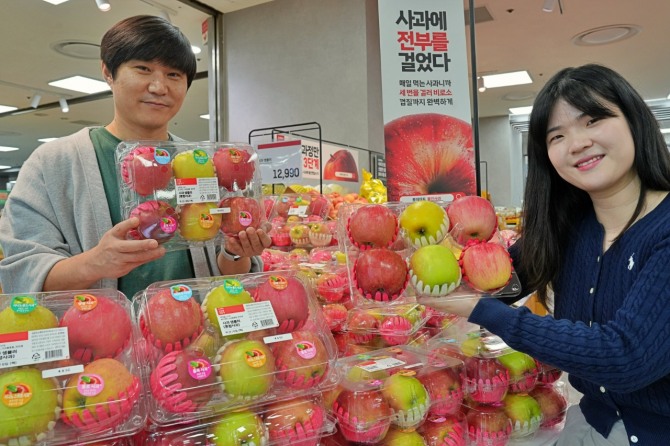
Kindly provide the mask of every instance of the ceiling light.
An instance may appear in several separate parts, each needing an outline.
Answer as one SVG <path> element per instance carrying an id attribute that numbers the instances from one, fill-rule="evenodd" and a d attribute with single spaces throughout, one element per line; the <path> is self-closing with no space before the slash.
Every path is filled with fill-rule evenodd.
<path id="1" fill-rule="evenodd" d="M 111 8 L 109 1 L 105 0 L 95 0 L 98 8 L 101 11 L 105 12 L 110 10 Z"/>
<path id="2" fill-rule="evenodd" d="M 8 106 L 2 105 L 0 105 L 0 113 L 3 113 L 12 111 L 17 110 L 17 107 Z"/>
<path id="3" fill-rule="evenodd" d="M 200 54 L 202 50 L 198 46 L 192 45 L 191 44 L 191 49 L 194 54 Z"/>
<path id="4" fill-rule="evenodd" d="M 526 70 L 521 71 L 481 76 L 484 84 L 486 88 L 493 88 L 517 85 L 528 84 L 533 82 Z"/>
<path id="5" fill-rule="evenodd" d="M 60 106 L 63 113 L 65 113 L 69 112 L 69 106 L 66 99 L 64 98 L 60 98 L 59 101 Z"/>
<path id="6" fill-rule="evenodd" d="M 663 128 L 659 130 L 662 132 L 660 133 L 668 134 L 666 133 L 670 133 L 670 128 Z"/>
<path id="7" fill-rule="evenodd" d="M 18 147 L 0 146 L 0 152 L 7 152 L 16 151 L 20 149 Z"/>
<path id="8" fill-rule="evenodd" d="M 41 96 L 39 93 L 35 93 L 31 100 L 30 106 L 33 108 L 37 108 L 39 105 L 41 100 Z"/>
<path id="9" fill-rule="evenodd" d="M 579 34 L 572 38 L 573 44 L 583 46 L 603 45 L 620 41 L 634 36 L 640 32 L 641 28 L 636 25 L 611 25 L 590 29 Z"/>
<path id="10" fill-rule="evenodd" d="M 105 82 L 81 76 L 75 76 L 51 82 L 49 82 L 49 85 L 56 87 L 79 92 L 89 94 L 97 93 L 110 90 L 109 85 Z"/>
<path id="11" fill-rule="evenodd" d="M 202 114 L 204 115 L 201 115 L 198 117 L 209 120 L 210 118 L 209 114 Z"/>
<path id="12" fill-rule="evenodd" d="M 478 87 L 478 91 L 482 93 L 486 91 L 486 87 L 484 83 L 484 79 L 482 77 L 478 77 L 477 80 Z"/>
<path id="13" fill-rule="evenodd" d="M 56 5 L 62 4 L 63 3 L 69 0 L 42 0 L 44 1 L 51 4 Z"/>
<path id="14" fill-rule="evenodd" d="M 0 170 L 2 170 L 9 169 L 11 166 L 0 165 Z M 14 181 L 10 181 L 9 183 L 15 184 L 15 179 Z"/>
<path id="15" fill-rule="evenodd" d="M 511 114 L 518 115 L 527 115 L 531 113 L 533 107 L 531 106 L 527 106 L 523 107 L 519 107 L 511 108 L 509 110 Z"/>
<path id="16" fill-rule="evenodd" d="M 41 138 L 37 140 L 40 142 L 48 142 L 53 141 L 59 138 L 53 137 L 49 137 L 47 138 Z"/>
<path id="17" fill-rule="evenodd" d="M 552 12 L 555 6 L 556 0 L 544 0 L 544 3 L 542 9 L 545 12 Z"/>

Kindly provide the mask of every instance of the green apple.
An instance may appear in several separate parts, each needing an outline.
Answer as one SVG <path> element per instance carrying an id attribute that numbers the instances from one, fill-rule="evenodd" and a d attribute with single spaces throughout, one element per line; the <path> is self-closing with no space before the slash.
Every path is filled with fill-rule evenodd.
<path id="1" fill-rule="evenodd" d="M 201 149 L 196 149 L 194 150 L 188 150 L 176 154 L 172 162 L 173 173 L 176 178 L 202 178 L 213 177 L 215 176 L 215 172 L 213 163 L 207 152 Z"/>
<path id="2" fill-rule="evenodd" d="M 84 368 L 83 372 L 73 375 L 67 382 L 63 397 L 63 409 L 65 417 L 67 423 L 76 425 L 80 422 L 85 425 L 89 423 L 91 418 L 99 422 L 104 422 L 106 427 L 122 422 L 125 415 L 123 410 L 117 412 L 119 405 L 130 407 L 134 406 L 134 401 L 139 397 L 139 393 L 132 391 L 137 379 L 122 362 L 111 358 L 102 358 L 89 363 Z M 108 417 L 102 418 L 100 417 L 101 412 L 105 412 Z M 108 403 L 112 402 L 112 408 Z"/>
<path id="3" fill-rule="evenodd" d="M 503 400 L 505 412 L 512 422 L 512 438 L 522 437 L 536 432 L 539 428 L 542 421 L 542 412 L 539 403 L 530 395 L 523 393 L 514 394 L 510 392 Z"/>
<path id="4" fill-rule="evenodd" d="M 209 202 L 203 203 L 190 203 L 179 207 L 179 219 L 178 226 L 181 237 L 189 241 L 207 241 L 216 237 L 219 232 L 222 220 L 222 214 L 211 213 L 211 210 L 218 209 L 217 203 Z"/>
<path id="5" fill-rule="evenodd" d="M 413 253 L 410 258 L 410 280 L 419 295 L 445 296 L 453 291 L 460 285 L 461 279 L 461 271 L 458 261 L 450 249 L 441 245 L 428 245 L 420 248 Z"/>
<path id="6" fill-rule="evenodd" d="M 31 367 L 23 367 L 0 373 L 0 444 L 14 444 L 10 439 L 17 439 L 16 444 L 32 444 L 35 439 L 43 438 L 45 432 L 54 428 L 60 412 L 61 395 L 56 380 L 42 378 L 41 371 Z"/>
<path id="7" fill-rule="evenodd" d="M 430 406 L 430 399 L 428 391 L 422 383 L 414 376 L 414 372 L 409 371 L 405 372 L 398 372 L 386 378 L 383 385 L 382 394 L 394 412 L 392 419 L 393 424 L 403 429 L 407 429 L 415 427 L 424 421 Z"/>
<path id="8" fill-rule="evenodd" d="M 415 431 L 403 431 L 396 428 L 391 428 L 379 446 L 426 446 L 426 443 L 421 435 Z"/>
<path id="9" fill-rule="evenodd" d="M 224 283 L 211 290 L 205 297 L 201 305 L 201 309 L 207 318 L 210 324 L 214 327 L 220 328 L 217 312 L 217 308 L 221 308 L 246 304 L 255 302 L 249 292 L 245 290 L 240 282 L 235 279 L 224 279 Z M 245 336 L 245 333 L 224 336 L 226 340 L 239 339 Z"/>
<path id="10" fill-rule="evenodd" d="M 252 412 L 248 411 L 243 411 L 239 412 L 233 412 L 223 415 L 214 425 L 209 427 L 208 442 L 211 441 L 214 445 L 221 446 L 265 446 L 268 442 L 268 434 L 265 426 L 260 418 Z"/>
<path id="11" fill-rule="evenodd" d="M 539 371 L 538 365 L 532 357 L 524 353 L 514 351 L 503 355 L 498 358 L 499 362 L 509 371 L 510 378 L 509 383 L 509 388 L 510 392 L 528 392 L 536 385 Z"/>
<path id="12" fill-rule="evenodd" d="M 419 201 L 411 204 L 402 211 L 399 218 L 399 224 L 403 237 L 416 248 L 439 243 L 443 239 L 447 232 L 449 227 L 449 221 L 445 209 L 433 202 L 429 201 Z"/>
<path id="13" fill-rule="evenodd" d="M 54 328 L 58 327 L 58 319 L 51 310 L 41 305 L 37 305 L 35 299 L 30 296 L 17 296 L 12 299 L 12 303 L 0 312 L 0 334 L 20 332 Z"/>
<path id="14" fill-rule="evenodd" d="M 231 397 L 235 398 L 252 400 L 264 396 L 271 388 L 275 381 L 275 359 L 269 347 L 260 341 L 247 339 L 229 341 L 220 349 L 215 360 L 215 368 L 218 372 L 224 392 Z"/>

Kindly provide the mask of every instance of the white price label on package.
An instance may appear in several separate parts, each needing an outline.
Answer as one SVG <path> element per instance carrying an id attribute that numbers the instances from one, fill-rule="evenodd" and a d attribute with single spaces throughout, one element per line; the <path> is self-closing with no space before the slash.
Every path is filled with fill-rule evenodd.
<path id="1" fill-rule="evenodd" d="M 271 303 L 267 301 L 222 307 L 217 307 L 216 312 L 220 329 L 223 336 L 245 333 L 270 328 L 278 327 L 279 323 L 273 310 Z"/>
<path id="2" fill-rule="evenodd" d="M 175 185 L 177 201 L 179 205 L 195 203 L 216 202 L 220 200 L 218 181 L 216 177 L 208 177 L 206 178 L 181 178 L 175 179 Z"/>
<path id="3" fill-rule="evenodd" d="M 69 359 L 69 351 L 67 327 L 11 333 L 0 335 L 0 369 L 10 367 L 34 364 L 65 359 Z"/>

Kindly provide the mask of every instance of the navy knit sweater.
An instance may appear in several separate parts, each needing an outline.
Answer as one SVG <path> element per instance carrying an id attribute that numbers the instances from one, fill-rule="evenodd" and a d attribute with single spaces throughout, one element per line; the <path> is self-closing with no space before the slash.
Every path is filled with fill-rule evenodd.
<path id="1" fill-rule="evenodd" d="M 602 245 L 604 230 L 592 213 L 581 221 L 567 248 L 560 276 L 554 285 L 555 301 L 555 318 L 535 316 L 527 308 L 513 309 L 495 298 L 481 299 L 468 320 L 483 326 L 500 337 L 510 346 L 569 373 L 571 385 L 584 394 L 580 406 L 587 420 L 598 432 L 607 437 L 614 423 L 622 418 L 631 444 L 650 446 L 670 446 L 670 194 L 661 204 L 626 231 L 624 235 L 603 254 Z M 518 259 L 516 249 L 510 249 L 513 258 Z"/>

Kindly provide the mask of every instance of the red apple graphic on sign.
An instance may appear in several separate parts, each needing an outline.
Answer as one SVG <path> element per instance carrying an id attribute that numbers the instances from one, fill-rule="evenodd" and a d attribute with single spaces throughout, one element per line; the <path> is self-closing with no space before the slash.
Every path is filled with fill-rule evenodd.
<path id="1" fill-rule="evenodd" d="M 471 125 L 467 122 L 447 115 L 431 113 L 404 116 L 385 124 L 385 146 L 388 177 L 388 201 L 397 201 L 403 196 L 409 196 L 455 192 L 471 195 L 476 194 L 476 179 Z"/>
<path id="2" fill-rule="evenodd" d="M 326 163 L 324 167 L 323 180 L 332 180 L 354 182 L 358 182 L 358 169 L 352 153 L 347 150 L 343 149 L 335 152 Z"/>

